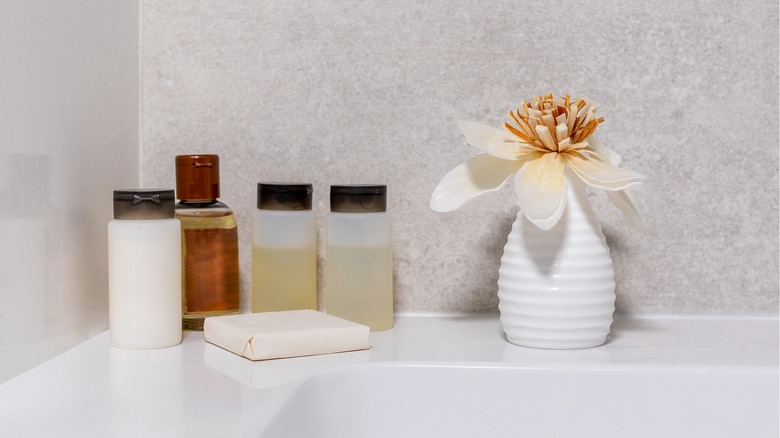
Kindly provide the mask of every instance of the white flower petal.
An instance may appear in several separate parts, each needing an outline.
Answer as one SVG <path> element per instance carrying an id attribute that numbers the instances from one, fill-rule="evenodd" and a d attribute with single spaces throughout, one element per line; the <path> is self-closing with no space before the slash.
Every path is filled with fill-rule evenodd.
<path id="1" fill-rule="evenodd" d="M 516 160 L 518 155 L 522 153 L 521 142 L 508 131 L 479 123 L 466 121 L 458 122 L 459 128 L 465 137 L 468 143 L 498 158 L 509 160 Z"/>
<path id="2" fill-rule="evenodd" d="M 624 190 L 620 191 L 608 191 L 606 192 L 610 200 L 624 215 L 628 223 L 633 227 L 639 231 L 645 233 L 646 229 L 643 221 L 637 207 L 632 195 L 629 190 Z"/>
<path id="3" fill-rule="evenodd" d="M 547 153 L 526 162 L 517 174 L 514 183 L 518 202 L 523 212 L 530 221 L 543 230 L 549 230 L 561 219 L 566 203 L 566 182 L 564 176 L 565 162 L 560 153 Z"/>
<path id="4" fill-rule="evenodd" d="M 589 185 L 611 191 L 622 190 L 640 184 L 645 181 L 645 177 L 638 173 L 611 165 L 605 161 L 593 158 L 586 158 L 581 154 L 576 151 L 563 154 L 568 165 L 579 177 Z"/>
<path id="5" fill-rule="evenodd" d="M 435 211 L 444 212 L 455 210 L 478 195 L 500 189 L 509 177 L 521 167 L 525 160 L 503 160 L 488 154 L 479 154 L 470 160 L 456 167 L 444 176 L 433 192 L 430 203 L 430 208 Z"/>
<path id="6" fill-rule="evenodd" d="M 606 158 L 612 165 L 617 166 L 621 164 L 622 157 L 618 153 L 607 147 L 602 145 L 595 137 L 591 136 L 585 140 L 591 148 L 602 156 Z"/>

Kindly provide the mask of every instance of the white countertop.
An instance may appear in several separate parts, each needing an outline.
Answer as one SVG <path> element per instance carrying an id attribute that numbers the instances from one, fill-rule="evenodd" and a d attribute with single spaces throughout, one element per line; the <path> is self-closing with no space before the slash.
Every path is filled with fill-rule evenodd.
<path id="1" fill-rule="evenodd" d="M 240 433 L 246 423 L 262 416 L 272 416 L 287 396 L 307 377 L 327 369 L 383 362 L 459 366 L 565 369 L 649 369 L 667 368 L 714 369 L 731 368 L 778 372 L 778 320 L 773 318 L 617 318 L 606 345 L 593 349 L 566 351 L 535 350 L 511 345 L 503 338 L 497 314 L 462 316 L 399 316 L 393 330 L 371 334 L 371 350 L 321 356 L 258 362 L 251 362 L 205 342 L 202 333 L 186 331 L 182 345 L 166 349 L 139 351 L 111 348 L 106 332 L 39 366 L 0 385 L 0 435 L 19 437 L 53 434 L 60 436 L 233 436 Z"/>

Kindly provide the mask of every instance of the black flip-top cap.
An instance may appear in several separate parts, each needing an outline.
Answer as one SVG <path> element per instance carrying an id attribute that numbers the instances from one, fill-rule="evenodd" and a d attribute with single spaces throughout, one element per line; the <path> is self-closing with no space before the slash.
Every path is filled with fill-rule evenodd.
<path id="1" fill-rule="evenodd" d="M 369 212 L 386 212 L 387 189 L 386 185 L 332 185 L 330 188 L 330 208 L 332 212 L 364 213 Z"/>
<path id="2" fill-rule="evenodd" d="M 312 210 L 312 195 L 313 191 L 312 184 L 304 183 L 257 183 L 257 208 L 265 210 Z"/>
<path id="3" fill-rule="evenodd" d="M 170 189 L 125 189 L 121 190 L 114 190 L 113 195 L 114 219 L 133 220 L 158 219 L 174 218 L 175 202 L 174 190 Z"/>

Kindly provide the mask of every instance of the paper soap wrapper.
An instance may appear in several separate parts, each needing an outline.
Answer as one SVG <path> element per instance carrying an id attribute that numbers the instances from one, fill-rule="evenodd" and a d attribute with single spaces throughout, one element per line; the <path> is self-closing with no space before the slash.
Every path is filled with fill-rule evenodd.
<path id="1" fill-rule="evenodd" d="M 251 360 L 263 360 L 325 354 L 366 349 L 369 348 L 369 327 L 314 310 L 294 310 L 290 311 L 269 312 L 213 317 L 206 318 L 204 325 L 204 333 L 206 341 Z"/>

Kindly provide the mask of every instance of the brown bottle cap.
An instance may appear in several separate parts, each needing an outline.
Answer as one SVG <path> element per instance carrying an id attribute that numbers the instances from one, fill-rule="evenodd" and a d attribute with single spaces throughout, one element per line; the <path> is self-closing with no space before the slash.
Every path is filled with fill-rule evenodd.
<path id="1" fill-rule="evenodd" d="M 182 200 L 195 201 L 215 200 L 220 196 L 219 173 L 219 159 L 218 155 L 212 154 L 200 154 L 198 155 L 182 155 L 176 156 L 176 187 L 177 197 Z"/>

